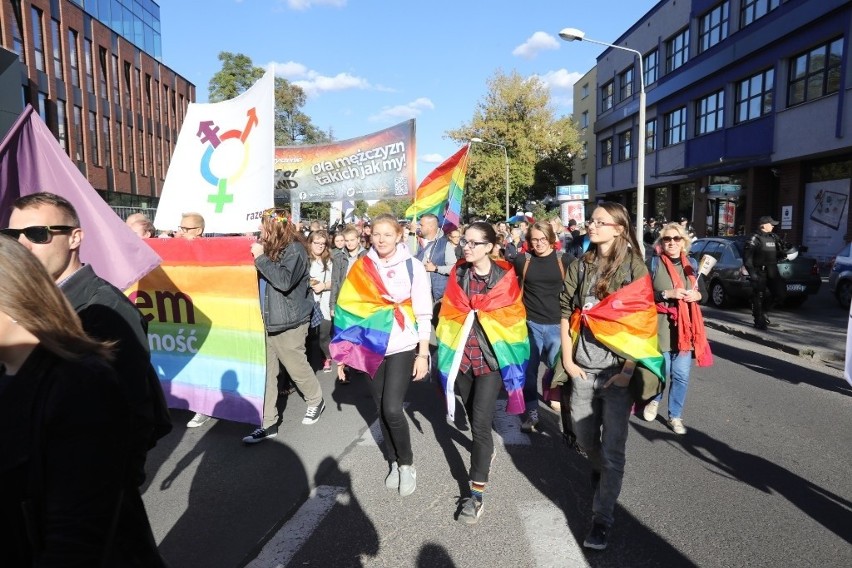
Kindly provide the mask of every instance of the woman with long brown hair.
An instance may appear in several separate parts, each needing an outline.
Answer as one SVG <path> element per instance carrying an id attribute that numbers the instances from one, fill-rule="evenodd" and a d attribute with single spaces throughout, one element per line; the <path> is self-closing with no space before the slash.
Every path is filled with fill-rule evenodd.
<path id="1" fill-rule="evenodd" d="M 243 439 L 244 443 L 251 444 L 276 436 L 282 420 L 277 411 L 279 362 L 283 366 L 305 399 L 307 409 L 302 424 L 309 425 L 316 423 L 325 407 L 319 382 L 307 359 L 306 340 L 314 304 L 313 293 L 309 285 L 309 257 L 302 237 L 287 210 L 272 208 L 264 211 L 261 218 L 259 242 L 253 243 L 250 249 L 260 276 L 262 310 L 266 333 L 267 360 L 266 365 L 266 387 L 263 422 L 253 433 Z"/>
<path id="2" fill-rule="evenodd" d="M 112 344 L 97 342 L 86 335 L 76 313 L 37 258 L 15 240 L 0 235 L 0 357 L 0 476 L 0 564 L 4 566 L 64 565 L 71 563 L 82 566 L 162 566 L 145 513 L 127 507 L 134 499 L 125 492 L 137 490 L 132 480 L 126 436 L 131 413 L 110 363 Z"/>
<path id="3" fill-rule="evenodd" d="M 331 358 L 329 350 L 331 327 L 330 299 L 332 283 L 332 266 L 331 255 L 329 250 L 330 240 L 329 234 L 324 230 L 317 230 L 310 233 L 308 237 L 308 250 L 310 258 L 310 280 L 315 305 L 309 333 L 309 343 L 311 347 L 312 355 L 317 347 L 321 350 L 323 357 L 323 372 L 331 372 Z M 309 359 L 313 361 L 314 357 L 310 355 Z"/>

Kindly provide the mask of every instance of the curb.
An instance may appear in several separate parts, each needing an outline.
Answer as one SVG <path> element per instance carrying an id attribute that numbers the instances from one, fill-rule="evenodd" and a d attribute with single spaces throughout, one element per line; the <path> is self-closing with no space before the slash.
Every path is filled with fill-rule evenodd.
<path id="1" fill-rule="evenodd" d="M 842 368 L 845 358 L 845 354 L 832 351 L 816 350 L 812 348 L 795 345 L 785 342 L 765 337 L 756 333 L 748 331 L 738 326 L 732 326 L 705 319 L 705 326 L 738 337 L 802 358 L 812 360 L 817 360 L 828 365 L 834 366 L 839 364 Z"/>

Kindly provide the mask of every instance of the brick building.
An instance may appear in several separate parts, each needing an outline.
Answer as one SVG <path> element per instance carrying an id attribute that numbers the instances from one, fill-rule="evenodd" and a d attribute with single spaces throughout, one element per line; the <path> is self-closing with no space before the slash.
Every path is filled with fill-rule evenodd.
<path id="1" fill-rule="evenodd" d="M 0 45 L 18 54 L 21 65 L 21 108 L 30 103 L 52 130 L 61 145 L 95 188 L 110 205 L 147 208 L 156 206 L 188 103 L 195 100 L 195 86 L 162 63 L 159 5 L 153 0 L 1 0 L 0 5 Z"/>

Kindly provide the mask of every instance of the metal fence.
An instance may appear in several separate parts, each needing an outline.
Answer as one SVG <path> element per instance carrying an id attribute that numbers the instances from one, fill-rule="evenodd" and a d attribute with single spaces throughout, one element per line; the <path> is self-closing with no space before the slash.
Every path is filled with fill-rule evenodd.
<path id="1" fill-rule="evenodd" d="M 128 206 L 111 206 L 118 216 L 125 220 L 132 214 L 137 213 L 143 213 L 153 222 L 157 208 L 147 208 Z"/>

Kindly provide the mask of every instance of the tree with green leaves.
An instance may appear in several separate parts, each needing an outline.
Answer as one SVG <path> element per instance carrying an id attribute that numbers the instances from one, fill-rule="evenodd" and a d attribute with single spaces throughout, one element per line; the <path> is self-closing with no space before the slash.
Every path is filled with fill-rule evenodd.
<path id="1" fill-rule="evenodd" d="M 510 215 L 530 200 L 540 201 L 549 195 L 554 196 L 556 185 L 569 184 L 572 172 L 571 155 L 576 153 L 579 146 L 578 130 L 570 117 L 557 117 L 551 103 L 550 91 L 538 78 L 524 78 L 516 72 L 505 74 L 499 69 L 488 81 L 488 92 L 477 105 L 470 123 L 446 133 L 448 137 L 463 145 L 475 137 L 491 144 L 472 143 L 471 154 L 465 185 L 465 209 L 481 217 L 488 215 L 492 219 L 503 218 L 505 206 L 506 165 L 502 149 L 493 145 L 505 146 L 509 163 Z"/>

